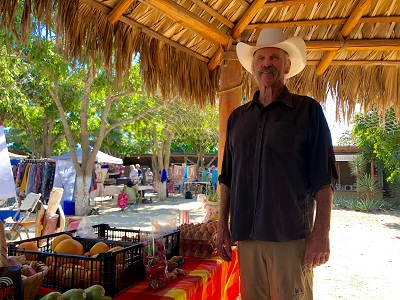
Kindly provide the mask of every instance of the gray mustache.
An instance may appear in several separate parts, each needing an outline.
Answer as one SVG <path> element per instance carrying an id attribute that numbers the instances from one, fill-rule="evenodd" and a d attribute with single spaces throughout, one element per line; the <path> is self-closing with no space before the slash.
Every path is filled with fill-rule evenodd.
<path id="1" fill-rule="evenodd" d="M 259 70 L 260 74 L 264 72 L 267 72 L 276 73 L 276 69 L 274 67 L 270 66 L 266 67 L 263 67 L 260 71 Z"/>

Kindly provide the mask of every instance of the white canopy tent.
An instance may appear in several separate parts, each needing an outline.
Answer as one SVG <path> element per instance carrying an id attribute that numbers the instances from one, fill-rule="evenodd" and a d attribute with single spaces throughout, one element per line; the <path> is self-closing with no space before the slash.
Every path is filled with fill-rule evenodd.
<path id="1" fill-rule="evenodd" d="M 9 154 L 6 141 L 4 128 L 0 119 L 0 188 L 0 199 L 5 199 L 9 198 L 16 197 L 16 192 L 14 184 L 14 180 L 9 157 Z"/>
<path id="2" fill-rule="evenodd" d="M 117 164 L 123 164 L 123 160 L 119 158 L 115 157 L 112 156 L 100 151 L 99 150 L 96 156 L 96 160 L 99 162 L 103 162 Z M 69 152 L 70 153 L 66 153 L 59 156 L 53 156 L 50 158 L 57 160 L 71 160 L 71 153 Z M 78 161 L 82 161 L 82 150 L 81 148 L 76 150 L 77 157 Z"/>
<path id="3" fill-rule="evenodd" d="M 8 155 L 10 159 L 24 159 L 28 158 L 28 155 L 21 155 L 13 153 L 9 151 L 8 150 Z"/>

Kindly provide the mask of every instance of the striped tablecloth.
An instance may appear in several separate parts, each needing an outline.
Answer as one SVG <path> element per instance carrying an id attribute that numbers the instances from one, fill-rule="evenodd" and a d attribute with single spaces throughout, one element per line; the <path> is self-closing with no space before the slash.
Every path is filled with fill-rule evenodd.
<path id="1" fill-rule="evenodd" d="M 232 300 L 236 299 L 239 293 L 239 275 L 237 257 L 236 251 L 233 251 L 233 257 L 232 262 L 226 262 L 217 257 L 209 259 L 204 259 L 189 257 L 185 257 L 185 262 L 182 267 L 186 272 L 187 276 L 179 276 L 165 288 L 154 293 L 148 286 L 148 282 L 142 282 L 128 289 L 113 298 L 116 300 L 179 300 L 201 300 L 205 299 Z"/>

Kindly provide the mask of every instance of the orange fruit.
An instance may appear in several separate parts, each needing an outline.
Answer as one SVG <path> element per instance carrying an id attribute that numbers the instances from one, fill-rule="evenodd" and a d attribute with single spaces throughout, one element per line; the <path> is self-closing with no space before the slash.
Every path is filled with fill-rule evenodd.
<path id="1" fill-rule="evenodd" d="M 72 239 L 72 237 L 70 235 L 66 234 L 59 234 L 61 235 L 56 236 L 52 242 L 51 247 L 52 251 L 54 252 L 57 245 L 62 241 L 66 239 Z"/>
<path id="2" fill-rule="evenodd" d="M 121 253 L 117 255 L 116 258 L 116 262 L 118 263 L 122 262 L 123 258 L 123 253 Z M 123 247 L 121 246 L 115 246 L 117 247 L 110 248 L 109 252 L 113 252 L 123 249 Z"/>
<path id="3" fill-rule="evenodd" d="M 93 270 L 91 271 L 87 271 L 84 278 L 84 285 L 85 287 L 89 287 L 89 286 L 97 284 L 101 284 L 100 279 L 100 272 L 102 271 L 97 270 Z"/>
<path id="4" fill-rule="evenodd" d="M 83 267 L 79 266 L 75 266 L 74 268 L 67 268 L 63 274 L 62 277 L 62 284 L 63 288 L 68 288 L 66 289 L 74 288 L 78 288 L 83 287 L 83 281 L 85 277 L 86 273 L 85 269 Z"/>
<path id="5" fill-rule="evenodd" d="M 89 252 L 91 257 L 92 256 L 98 254 L 102 252 L 107 252 L 109 251 L 109 247 L 103 242 L 98 242 L 94 245 L 93 245 Z"/>
<path id="6" fill-rule="evenodd" d="M 38 248 L 35 242 L 24 242 L 20 244 L 19 247 L 20 250 L 27 250 L 38 251 Z M 31 260 L 31 261 L 36 259 L 37 255 L 35 254 L 27 253 L 23 253 L 25 256 L 27 260 Z"/>
<path id="7" fill-rule="evenodd" d="M 82 255 L 84 252 L 84 248 L 82 244 L 77 241 L 73 239 L 65 239 L 58 244 L 53 252 L 65 254 Z"/>
<path id="8" fill-rule="evenodd" d="M 89 270 L 96 269 L 98 270 L 101 269 L 101 263 L 100 261 L 92 260 L 85 260 L 85 268 Z M 97 258 L 98 254 L 94 254 L 96 255 L 90 256 L 93 258 Z"/>

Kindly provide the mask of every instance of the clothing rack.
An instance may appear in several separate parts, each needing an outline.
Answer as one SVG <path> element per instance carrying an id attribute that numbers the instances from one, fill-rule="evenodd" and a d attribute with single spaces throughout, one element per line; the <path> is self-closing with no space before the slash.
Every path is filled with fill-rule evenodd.
<path id="1" fill-rule="evenodd" d="M 24 159 L 20 162 L 29 162 L 33 163 L 40 162 L 44 162 L 55 163 L 55 160 L 50 158 L 28 158 Z"/>

